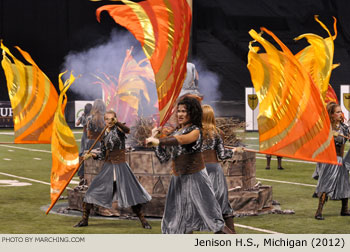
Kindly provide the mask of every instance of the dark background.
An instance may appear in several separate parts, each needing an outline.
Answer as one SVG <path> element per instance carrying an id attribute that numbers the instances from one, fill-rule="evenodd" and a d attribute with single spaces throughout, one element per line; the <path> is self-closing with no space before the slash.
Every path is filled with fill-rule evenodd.
<path id="1" fill-rule="evenodd" d="M 221 101 L 235 101 L 239 103 L 244 102 L 244 87 L 252 86 L 247 66 L 248 43 L 251 39 L 247 32 L 251 29 L 259 30 L 262 25 L 272 31 L 295 53 L 307 45 L 306 41 L 293 42 L 293 38 L 304 33 L 315 33 L 323 37 L 329 36 L 314 19 L 315 14 L 319 15 L 320 20 L 324 22 L 334 35 L 332 15 L 338 19 L 338 36 L 335 42 L 335 53 L 334 62 L 342 65 L 332 72 L 331 83 L 339 96 L 339 84 L 350 84 L 350 1 L 344 0 L 210 0 L 193 0 L 193 17 L 192 40 L 189 61 L 196 59 L 203 61 L 208 69 L 218 74 L 220 78 L 220 84 L 219 88 L 222 96 Z M 0 37 L 11 51 L 15 52 L 13 46 L 17 45 L 29 53 L 37 64 L 48 76 L 57 88 L 57 78 L 62 66 L 65 57 L 69 52 L 86 50 L 106 41 L 112 29 L 124 29 L 117 25 L 106 12 L 102 13 L 101 23 L 96 22 L 95 9 L 102 5 L 116 3 L 107 1 L 93 2 L 86 0 L 0 0 Z M 0 100 L 9 100 L 3 71 L 0 71 Z M 68 95 L 69 100 L 82 99 L 71 91 Z"/>

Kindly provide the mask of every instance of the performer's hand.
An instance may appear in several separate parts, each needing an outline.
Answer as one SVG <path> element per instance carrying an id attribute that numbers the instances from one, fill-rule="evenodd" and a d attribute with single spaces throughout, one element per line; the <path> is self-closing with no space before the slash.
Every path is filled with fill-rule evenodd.
<path id="1" fill-rule="evenodd" d="M 339 137 L 339 132 L 335 131 L 333 131 L 333 136 L 337 137 L 338 135 Z"/>
<path id="2" fill-rule="evenodd" d="M 147 138 L 145 141 L 146 141 L 146 145 L 149 146 L 158 146 L 159 144 L 159 139 L 156 138 L 152 136 L 152 137 Z"/>
<path id="3" fill-rule="evenodd" d="M 115 125 L 118 121 L 117 117 L 115 117 L 112 119 L 112 123 Z"/>
<path id="4" fill-rule="evenodd" d="M 84 155 L 83 158 L 85 160 L 86 160 L 92 157 L 94 155 L 92 153 L 88 153 Z"/>
<path id="5" fill-rule="evenodd" d="M 160 135 L 161 130 L 160 132 L 161 128 L 159 127 L 160 128 L 156 127 L 152 129 L 152 133 L 151 137 L 154 137 L 158 135 L 159 133 Z"/>
<path id="6" fill-rule="evenodd" d="M 244 147 L 237 147 L 233 150 L 237 153 L 243 153 L 244 149 Z"/>

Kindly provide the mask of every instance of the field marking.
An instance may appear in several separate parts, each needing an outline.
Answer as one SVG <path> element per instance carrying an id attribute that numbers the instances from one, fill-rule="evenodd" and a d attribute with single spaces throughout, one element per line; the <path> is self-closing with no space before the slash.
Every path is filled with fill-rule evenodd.
<path id="1" fill-rule="evenodd" d="M 234 225 L 238 227 L 244 228 L 257 231 L 268 233 L 273 234 L 282 234 L 284 233 L 280 233 L 278 232 L 265 229 L 257 228 L 253 227 L 240 224 L 235 223 Z"/>
<path id="2" fill-rule="evenodd" d="M 11 177 L 18 178 L 34 182 L 43 184 L 47 185 L 51 185 L 50 183 L 46 182 L 33 179 L 19 176 L 14 175 L 6 173 L 0 172 L 0 175 L 2 175 Z"/>
<path id="3" fill-rule="evenodd" d="M 0 147 L 4 147 L 16 149 L 26 150 L 28 151 L 39 152 L 50 153 L 51 155 L 51 151 L 44 150 L 34 149 L 21 147 L 8 145 L 0 145 Z"/>
<path id="4" fill-rule="evenodd" d="M 17 178 L 30 181 L 43 184 L 48 185 L 52 186 L 51 185 L 51 184 L 47 182 L 37 180 L 29 178 L 18 176 L 6 173 L 0 172 L 0 176 L 1 175 Z M 70 184 L 79 184 L 79 182 L 71 180 Z M 68 188 L 69 189 L 73 189 L 67 186 L 66 189 Z"/>
<path id="5" fill-rule="evenodd" d="M 0 135 L 14 135 L 14 132 L 0 132 Z M 75 134 L 81 134 L 84 132 L 80 131 L 71 131 Z"/>
<path id="6" fill-rule="evenodd" d="M 299 183 L 295 182 L 284 181 L 276 180 L 268 179 L 260 178 L 256 178 L 256 180 L 259 180 L 273 182 L 280 183 L 289 184 L 298 185 L 310 187 L 316 187 L 316 185 L 308 184 Z"/>
<path id="7" fill-rule="evenodd" d="M 11 159 L 7 158 L 3 158 L 3 160 L 7 161 L 11 161 Z"/>

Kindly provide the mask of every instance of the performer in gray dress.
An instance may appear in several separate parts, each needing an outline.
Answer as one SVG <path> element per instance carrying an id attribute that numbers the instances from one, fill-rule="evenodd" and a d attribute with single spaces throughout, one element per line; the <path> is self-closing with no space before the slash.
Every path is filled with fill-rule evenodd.
<path id="1" fill-rule="evenodd" d="M 90 114 L 92 108 L 92 104 L 91 103 L 87 103 L 84 107 L 84 111 L 82 115 L 80 116 L 76 122 L 76 126 L 82 125 L 83 127 L 83 132 L 81 140 L 79 156 L 81 159 L 84 154 L 85 149 L 86 151 L 87 141 L 87 118 Z M 83 185 L 87 183 L 86 182 L 84 179 L 84 164 L 82 164 L 78 171 L 78 175 L 80 179 L 80 181 L 79 185 Z"/>
<path id="2" fill-rule="evenodd" d="M 138 181 L 132 172 L 128 164 L 125 160 L 125 134 L 131 130 L 124 124 L 117 121 L 116 114 L 114 111 L 107 111 L 104 117 L 106 124 L 108 127 L 101 141 L 101 151 L 97 154 L 95 153 L 87 154 L 92 156 L 94 159 L 105 160 L 102 169 L 92 182 L 84 197 L 83 210 L 83 217 L 81 221 L 74 226 L 77 227 L 87 226 L 90 211 L 93 205 L 94 204 L 108 208 L 112 208 L 112 201 L 117 200 L 119 207 L 126 208 L 131 206 L 133 212 L 137 215 L 144 229 L 151 229 L 150 225 L 145 218 L 142 212 L 142 205 L 150 201 L 151 197 Z M 90 156 L 86 156 L 83 158 L 87 158 Z"/>
<path id="3" fill-rule="evenodd" d="M 96 99 L 94 102 L 92 107 L 90 116 L 87 117 L 87 135 L 86 148 L 88 151 L 102 131 L 105 125 L 104 119 L 104 115 L 106 111 L 106 107 L 104 103 L 101 99 Z M 100 143 L 97 143 L 94 147 L 94 149 L 96 149 L 100 147 Z"/>
<path id="4" fill-rule="evenodd" d="M 203 115 L 202 121 L 203 129 L 203 138 L 202 153 L 208 174 L 213 186 L 215 196 L 221 208 L 223 218 L 227 227 L 231 229 L 233 233 L 236 233 L 234 226 L 233 216 L 233 210 L 229 202 L 228 197 L 228 189 L 227 182 L 225 177 L 221 166 L 218 159 L 223 160 L 231 158 L 233 154 L 233 150 L 224 148 L 223 138 L 220 136 L 224 133 L 216 128 L 215 116 L 213 108 L 209 105 L 202 105 Z"/>
<path id="5" fill-rule="evenodd" d="M 340 214 L 342 216 L 350 216 L 350 212 L 348 210 L 348 199 L 350 195 L 349 170 L 348 172 L 349 164 L 347 162 L 343 162 L 343 155 L 346 139 L 349 135 L 348 127 L 342 123 L 343 119 L 341 108 L 338 104 L 334 103 L 327 104 L 327 110 L 331 121 L 331 125 L 334 133 L 334 139 L 336 150 L 338 163 L 343 163 L 343 165 L 337 165 L 322 163 L 318 163 L 316 170 L 319 176 L 316 191 L 319 198 L 319 204 L 315 215 L 315 219 L 320 220 L 324 220 L 322 213 L 323 206 L 328 196 L 333 200 L 342 200 L 342 206 Z M 344 161 L 349 160 L 349 152 L 348 154 Z"/>
<path id="6" fill-rule="evenodd" d="M 202 110 L 199 102 L 195 98 L 189 97 L 185 97 L 177 104 L 177 118 L 179 127 L 173 132 L 171 136 L 159 139 L 152 137 L 146 139 L 146 143 L 150 143 L 156 146 L 156 155 L 162 163 L 172 158 L 173 162 L 173 168 L 172 175 L 166 199 L 165 207 L 161 227 L 162 233 L 169 234 L 181 234 L 204 230 L 211 231 L 218 233 L 233 233 L 225 224 L 223 219 L 220 206 L 216 199 L 212 185 L 205 167 L 201 152 L 202 142 L 201 126 L 202 114 Z"/>

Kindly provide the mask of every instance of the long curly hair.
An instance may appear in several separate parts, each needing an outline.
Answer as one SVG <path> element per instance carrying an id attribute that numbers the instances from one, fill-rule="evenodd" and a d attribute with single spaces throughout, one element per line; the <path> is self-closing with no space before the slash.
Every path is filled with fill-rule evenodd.
<path id="1" fill-rule="evenodd" d="M 206 105 L 202 105 L 202 109 L 203 113 L 202 120 L 203 134 L 204 138 L 211 137 L 216 133 L 218 133 L 216 126 L 215 116 L 213 108 L 209 105 L 205 104 Z"/>
<path id="2" fill-rule="evenodd" d="M 190 118 L 189 123 L 191 123 L 201 128 L 202 128 L 202 118 L 203 112 L 199 101 L 192 97 L 186 96 L 180 100 L 177 105 L 177 106 L 182 105 L 184 105 Z"/>

